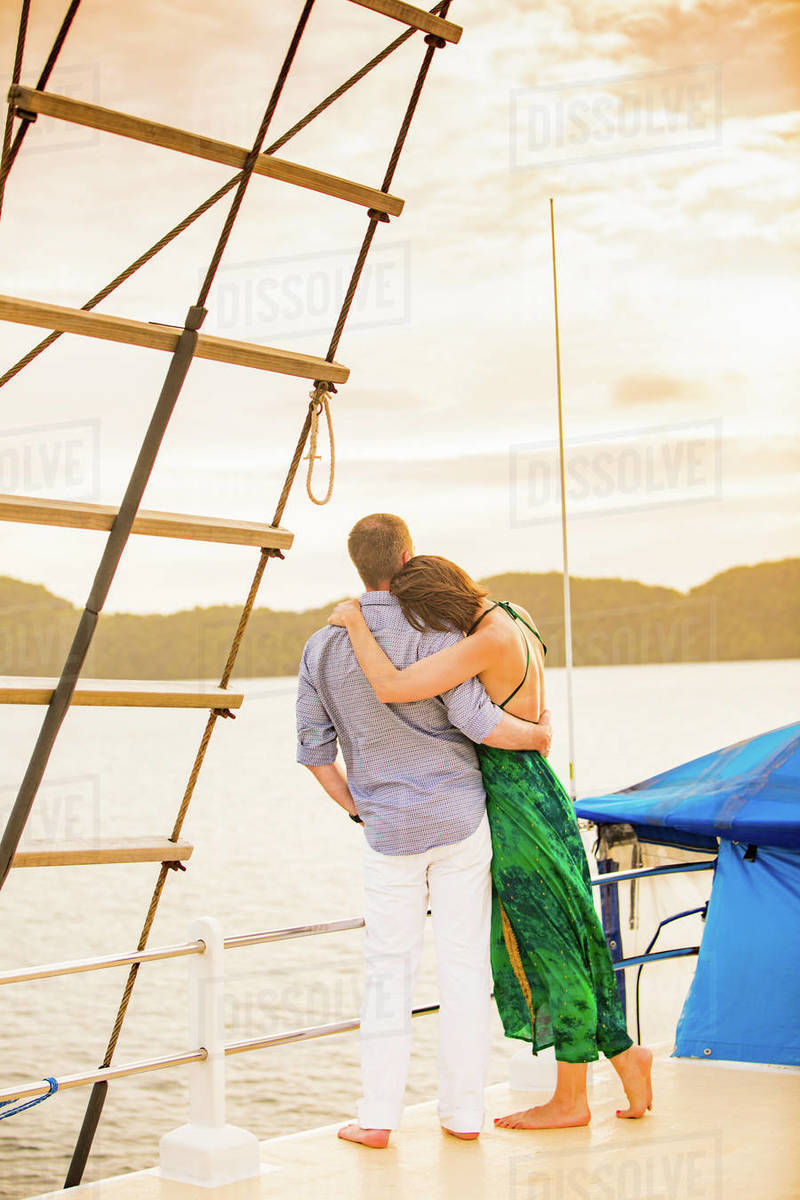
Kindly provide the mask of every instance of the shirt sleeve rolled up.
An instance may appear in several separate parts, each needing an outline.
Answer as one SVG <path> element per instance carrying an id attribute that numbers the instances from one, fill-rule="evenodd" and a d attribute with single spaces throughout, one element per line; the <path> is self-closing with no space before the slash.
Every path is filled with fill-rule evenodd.
<path id="1" fill-rule="evenodd" d="M 446 706 L 450 722 L 475 743 L 481 743 L 495 730 L 503 715 L 503 711 L 491 701 L 479 679 L 474 677 L 445 693 L 442 698 Z"/>

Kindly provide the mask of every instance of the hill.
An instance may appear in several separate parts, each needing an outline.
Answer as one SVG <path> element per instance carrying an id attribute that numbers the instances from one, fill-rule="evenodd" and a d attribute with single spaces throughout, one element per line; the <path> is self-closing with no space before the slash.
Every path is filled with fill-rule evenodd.
<path id="1" fill-rule="evenodd" d="M 800 558 L 729 569 L 687 592 L 620 579 L 572 579 L 574 659 L 578 666 L 800 657 Z M 162 615 L 102 614 L 85 673 L 90 676 L 125 678 L 219 678 L 240 612 L 235 606 L 216 606 Z M 78 619 L 78 609 L 40 586 L 0 576 L 0 673 L 8 675 L 52 675 L 59 674 Z M 238 677 L 294 675 L 305 641 L 326 619 L 334 601 L 304 612 L 254 610 L 234 673 Z M 547 644 L 549 665 L 564 665 L 561 575 L 555 572 L 543 574 L 509 573 L 481 580 L 494 597 L 514 600 L 531 611 Z"/>

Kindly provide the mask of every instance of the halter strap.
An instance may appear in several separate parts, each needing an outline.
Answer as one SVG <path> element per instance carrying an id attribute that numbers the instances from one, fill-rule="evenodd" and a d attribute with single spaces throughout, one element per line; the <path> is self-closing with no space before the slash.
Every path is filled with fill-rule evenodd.
<path id="1" fill-rule="evenodd" d="M 546 655 L 547 649 L 538 631 L 515 610 L 508 601 L 500 601 L 494 603 L 480 615 L 470 628 L 467 635 L 468 637 L 486 616 L 495 609 L 499 607 L 516 622 L 520 622 L 528 628 L 540 642 Z M 525 684 L 530 666 L 530 645 L 524 633 L 520 629 L 520 633 L 526 649 L 526 663 L 523 678 L 512 692 L 499 706 L 502 710 L 509 703 Z"/>
<path id="2" fill-rule="evenodd" d="M 497 603 L 513 619 L 523 624 L 539 641 L 543 649 L 546 655 L 547 649 L 542 638 L 537 629 L 522 617 L 513 607 L 509 602 L 502 601 Z"/>

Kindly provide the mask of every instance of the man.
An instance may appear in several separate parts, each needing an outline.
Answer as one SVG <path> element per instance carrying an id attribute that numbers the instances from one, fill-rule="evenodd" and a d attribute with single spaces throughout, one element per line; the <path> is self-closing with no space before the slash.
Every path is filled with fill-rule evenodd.
<path id="1" fill-rule="evenodd" d="M 491 989 L 489 955 L 491 842 L 475 742 L 511 749 L 549 750 L 549 723 L 534 725 L 508 715 L 493 704 L 477 679 L 469 680 L 440 697 L 401 705 L 381 705 L 360 669 L 345 629 L 329 626 L 315 633 L 305 647 L 300 671 L 297 707 L 299 761 L 310 769 L 326 792 L 356 821 L 364 823 L 365 986 L 361 1017 L 362 1097 L 358 1104 L 357 1122 L 341 1129 L 339 1137 L 383 1149 L 401 1118 L 410 1050 L 411 999 L 417 974 L 428 906 L 433 918 L 440 1002 L 439 1119 L 445 1131 L 463 1139 L 477 1138 L 482 1128 Z M 366 589 L 360 605 L 373 634 L 397 667 L 402 668 L 458 641 L 460 633 L 416 632 L 407 621 L 389 587 L 391 578 L 413 555 L 410 533 L 399 516 L 373 513 L 355 524 L 347 547 Z M 337 743 L 341 747 L 348 775 L 336 764 Z"/>

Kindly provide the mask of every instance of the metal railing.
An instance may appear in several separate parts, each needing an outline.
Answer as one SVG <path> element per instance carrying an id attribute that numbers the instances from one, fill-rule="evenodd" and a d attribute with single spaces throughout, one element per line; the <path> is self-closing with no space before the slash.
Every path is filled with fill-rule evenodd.
<path id="1" fill-rule="evenodd" d="M 75 974 L 136 963 L 161 960 L 204 953 L 205 945 L 201 939 L 171 946 L 116 955 L 102 956 L 0 972 L 0 985 Z M 323 934 L 346 931 L 364 927 L 364 917 L 355 917 L 342 920 L 281 928 L 224 938 L 224 949 L 229 950 Z M 685 872 L 693 872 L 714 869 L 714 860 L 676 864 L 605 874 L 592 879 L 592 886 L 605 886 L 629 880 Z M 615 965 L 635 965 L 633 960 L 623 960 Z"/>
<path id="2" fill-rule="evenodd" d="M 204 938 L 196 938 L 183 943 L 164 947 L 0 972 L 0 985 L 64 976 L 144 962 L 205 955 L 207 948 Z M 196 1050 L 65 1076 L 57 1081 L 59 1090 L 205 1061 L 209 1055 L 202 1046 Z M 356 929 L 364 926 L 363 916 L 340 920 L 268 930 L 221 939 L 221 948 L 227 950 Z M 320 1038 L 359 1029 L 360 1019 L 350 1019 L 236 1042 L 223 1046 L 225 1056 Z M 593 886 L 604 886 L 628 880 L 713 869 L 715 861 L 709 860 L 610 873 L 592 879 Z M 618 971 L 652 962 L 697 955 L 700 947 L 690 946 L 636 956 L 614 962 L 614 970 Z M 46 1095 L 52 1089 L 45 1080 L 37 1080 L 0 1091 L 0 1103 Z M 439 1005 L 428 1005 L 412 1010 L 412 1018 L 439 1011 Z"/>
<path id="3" fill-rule="evenodd" d="M 714 869 L 716 862 L 716 858 L 710 860 L 671 864 L 648 868 L 639 868 L 622 872 L 609 872 L 593 878 L 591 882 L 593 886 L 604 886 L 626 881 L 671 874 L 694 872 Z"/>
<path id="4" fill-rule="evenodd" d="M 0 973 L 0 985 L 86 972 L 135 963 L 161 960 L 203 953 L 205 949 L 205 942 L 198 940 L 160 948 L 51 964 L 39 967 L 24 968 Z M 364 927 L 364 917 L 336 921 L 283 928 L 224 938 L 224 948 L 227 950 Z"/>
<path id="5" fill-rule="evenodd" d="M 150 961 L 155 961 L 203 953 L 206 947 L 202 940 L 148 950 L 136 951 L 123 954 L 96 957 L 0 972 L 0 985 L 57 977 Z"/>
<path id="6" fill-rule="evenodd" d="M 92 1084 L 104 1080 L 112 1080 L 185 1065 L 194 1062 L 203 1062 L 209 1057 L 204 1047 L 193 1051 L 141 1060 L 115 1067 L 103 1068 L 61 1077 L 58 1081 L 58 1091 Z M 357 1018 L 320 1026 L 314 1026 L 265 1037 L 238 1041 L 224 1047 L 225 1056 L 328 1036 L 338 1033 L 356 1030 L 361 1023 Z M 0 1091 L 0 1103 L 9 1100 L 24 1099 L 47 1095 L 51 1089 L 47 1082 L 39 1081 Z M 411 1017 L 418 1017 L 438 1011 L 439 1005 L 428 1005 L 412 1010 Z"/>
<path id="7" fill-rule="evenodd" d="M 203 1062 L 207 1057 L 207 1051 L 203 1048 L 183 1053 L 158 1057 L 112 1067 L 60 1077 L 57 1081 L 59 1091 L 91 1084 L 100 1080 L 111 1080 L 184 1065 L 194 1062 Z M 47 1095 L 51 1090 L 47 1082 L 39 1081 L 0 1091 L 0 1103 L 13 1100 Z"/>
<path id="8" fill-rule="evenodd" d="M 279 1045 L 319 1038 L 341 1032 L 354 1031 L 360 1027 L 360 1019 L 352 1018 L 343 1021 L 284 1033 L 261 1038 L 251 1039 L 230 1044 L 225 1047 L 226 1056 Z M 416 1017 L 438 1012 L 440 1007 L 437 1003 L 413 1009 L 410 1016 Z"/>

